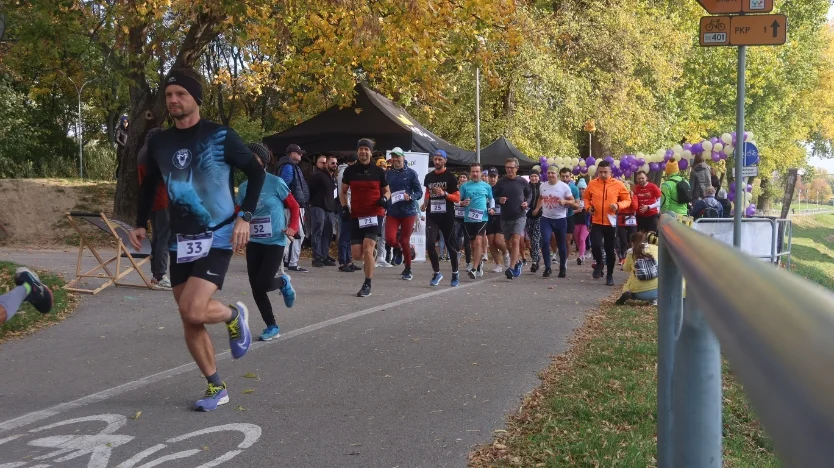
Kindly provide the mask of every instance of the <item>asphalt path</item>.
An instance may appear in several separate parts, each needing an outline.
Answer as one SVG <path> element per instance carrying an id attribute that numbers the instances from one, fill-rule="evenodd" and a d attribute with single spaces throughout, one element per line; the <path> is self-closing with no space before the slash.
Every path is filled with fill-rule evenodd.
<path id="1" fill-rule="evenodd" d="M 425 264 L 414 264 L 415 281 L 400 280 L 401 267 L 377 270 L 371 298 L 356 298 L 363 273 L 340 273 L 334 268 L 318 268 L 292 277 L 299 298 L 294 308 L 286 310 L 278 293 L 271 295 L 282 334 L 278 340 L 257 344 L 239 361 L 228 357 L 228 336 L 221 324 L 209 328 L 216 347 L 220 375 L 228 385 L 231 402 L 208 414 L 190 410 L 206 383 L 188 355 L 171 292 L 109 287 L 96 296 L 83 296 L 77 311 L 68 319 L 29 336 L 0 344 L 0 468 L 200 466 L 373 467 L 461 467 L 472 445 L 488 442 L 519 404 L 521 396 L 538 385 L 537 373 L 548 365 L 550 357 L 565 350 L 574 329 L 582 323 L 584 313 L 616 290 L 592 279 L 590 266 L 577 266 L 572 257 L 565 280 L 527 272 L 513 281 L 492 272 L 477 280 L 462 278 L 460 288 L 450 288 L 450 263 L 440 263 L 445 277 L 440 287 L 429 287 L 430 267 Z M 0 258 L 72 276 L 77 251 L 12 250 L 0 250 Z M 229 302 L 241 300 L 250 306 L 252 331 L 257 336 L 264 325 L 251 299 L 243 257 L 235 256 L 219 299 Z M 621 284 L 625 276 L 617 270 L 616 281 Z"/>

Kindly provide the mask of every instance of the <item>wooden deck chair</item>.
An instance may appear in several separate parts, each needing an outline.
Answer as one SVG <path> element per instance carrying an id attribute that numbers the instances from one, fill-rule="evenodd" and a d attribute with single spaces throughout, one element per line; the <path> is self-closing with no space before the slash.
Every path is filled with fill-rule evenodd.
<path id="1" fill-rule="evenodd" d="M 63 288 L 69 291 L 91 294 L 95 294 L 112 285 L 154 289 L 149 279 L 141 270 L 141 266 L 150 261 L 151 257 L 151 245 L 147 238 L 143 239 L 141 251 L 137 252 L 130 252 L 134 249 L 130 245 L 128 234 L 132 227 L 123 222 L 107 218 L 103 213 L 71 212 L 66 214 L 70 224 L 76 231 L 80 237 L 80 242 L 76 270 L 76 277 Z M 117 244 L 116 255 L 105 261 L 76 223 L 77 219 L 83 220 L 111 235 Z M 82 273 L 82 261 L 85 248 L 89 249 L 98 262 L 97 266 L 88 271 Z M 94 289 L 85 289 L 76 286 L 86 278 L 97 278 L 106 280 L 103 284 Z M 119 280 L 133 272 L 138 273 L 144 284 L 123 283 Z M 114 272 L 107 266 L 114 262 L 116 263 Z M 122 258 L 128 259 L 126 263 L 122 264 Z M 127 268 L 122 270 L 124 264 Z"/>

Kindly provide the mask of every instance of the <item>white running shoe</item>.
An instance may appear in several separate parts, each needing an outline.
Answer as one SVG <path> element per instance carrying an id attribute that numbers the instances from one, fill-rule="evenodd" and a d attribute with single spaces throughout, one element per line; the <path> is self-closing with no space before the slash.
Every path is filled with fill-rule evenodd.
<path id="1" fill-rule="evenodd" d="M 376 267 L 383 268 L 391 268 L 394 266 L 384 260 L 380 260 L 376 262 Z"/>
<path id="2" fill-rule="evenodd" d="M 505 269 L 505 268 L 499 265 L 496 265 L 491 271 L 494 273 L 502 273 Z"/>

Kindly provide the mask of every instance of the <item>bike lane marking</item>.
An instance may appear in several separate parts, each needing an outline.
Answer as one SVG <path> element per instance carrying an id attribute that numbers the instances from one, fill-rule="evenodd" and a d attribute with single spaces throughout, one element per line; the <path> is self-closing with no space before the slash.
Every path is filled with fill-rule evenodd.
<path id="1" fill-rule="evenodd" d="M 75 400 L 55 405 L 46 409 L 32 412 L 23 415 L 0 423 L 0 434 L 16 428 L 28 425 L 60 414 L 75 409 L 108 399 L 121 394 L 147 386 L 196 369 L 197 365 L 191 362 L 117 386 L 82 397 Z M 502 276 L 463 284 L 457 287 L 441 289 L 351 313 L 291 331 L 267 342 L 257 342 L 251 346 L 250 351 L 264 347 L 354 319 L 428 298 L 493 282 L 505 278 Z M 228 359 L 230 355 L 229 351 L 217 353 L 215 357 L 217 361 Z"/>

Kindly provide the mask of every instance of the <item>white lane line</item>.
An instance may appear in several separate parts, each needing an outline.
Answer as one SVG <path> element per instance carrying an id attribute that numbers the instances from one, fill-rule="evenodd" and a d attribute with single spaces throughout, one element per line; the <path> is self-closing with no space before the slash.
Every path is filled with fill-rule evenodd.
<path id="1" fill-rule="evenodd" d="M 192 362 L 157 373 L 68 402 L 59 404 L 43 410 L 32 412 L 10 420 L 0 423 L 0 433 L 36 422 L 71 410 L 89 405 L 178 375 L 198 368 L 196 364 Z M 272 341 L 254 343 L 249 350 L 261 348 L 277 342 L 283 341 L 364 316 L 449 292 L 453 292 L 495 281 L 504 278 L 501 276 L 484 280 L 462 284 L 455 288 L 445 288 L 366 309 L 294 330 L 280 336 Z M 220 361 L 229 358 L 231 352 L 227 351 L 216 354 L 216 360 Z"/>

